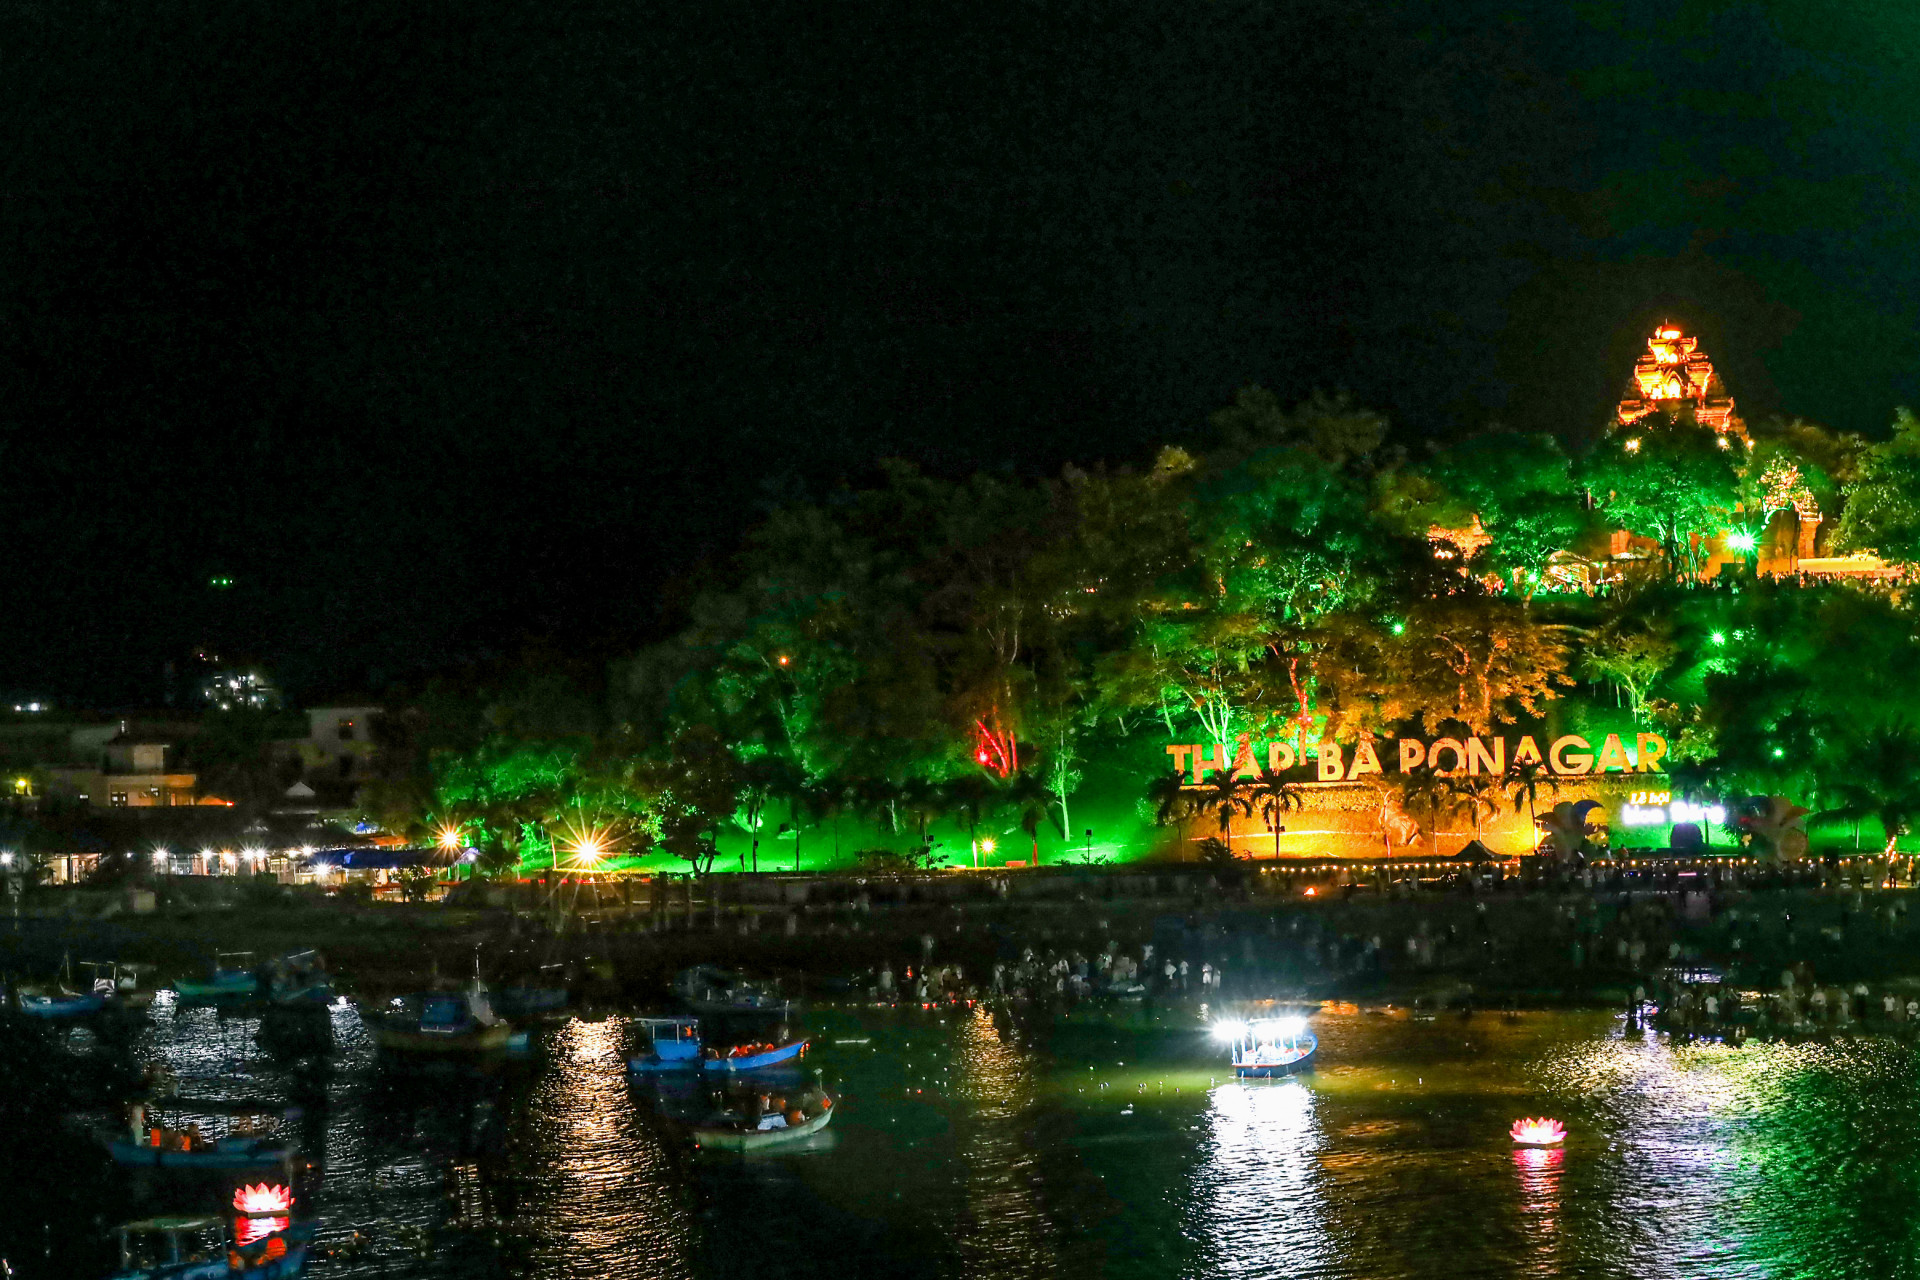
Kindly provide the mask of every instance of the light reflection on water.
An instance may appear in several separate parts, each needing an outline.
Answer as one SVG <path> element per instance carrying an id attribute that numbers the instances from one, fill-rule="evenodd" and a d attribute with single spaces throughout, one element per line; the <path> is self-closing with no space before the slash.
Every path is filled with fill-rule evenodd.
<path id="1" fill-rule="evenodd" d="M 1037 1275 L 1354 1277 L 1529 1276 L 1920 1277 L 1920 1076 L 1913 1049 L 1873 1040 L 1827 1047 L 1678 1045 L 1585 1013 L 1449 1024 L 1351 1016 L 1320 1019 L 1322 1070 L 1290 1081 L 1216 1083 L 1213 1048 L 1169 1033 L 1055 1040 L 1043 1051 L 1004 1038 L 986 1014 L 818 1012 L 810 1063 L 840 1096 L 831 1143 L 801 1157 L 700 1160 L 670 1147 L 623 1070 L 633 1033 L 628 1020 L 572 1021 L 546 1032 L 535 1062 L 484 1069 L 381 1063 L 350 1008 L 332 1011 L 337 1051 L 329 1072 L 304 1076 L 256 1046 L 257 1018 L 161 1003 L 135 1057 L 166 1062 L 195 1094 L 305 1098 L 304 1141 L 324 1155 L 322 1245 L 367 1232 L 367 1250 L 328 1269 L 338 1276 L 727 1277 L 773 1267 L 792 1277 L 902 1274 L 1006 1280 Z M 1515 1117 L 1545 1114 L 1568 1123 L 1565 1149 L 1515 1151 L 1505 1133 Z M 113 1052 L 80 1036 L 75 1052 Z"/>
<path id="2" fill-rule="evenodd" d="M 1215 1275 L 1302 1275 L 1323 1271 L 1329 1247 L 1315 1166 L 1322 1141 L 1315 1122 L 1314 1094 L 1303 1080 L 1295 1078 L 1271 1082 L 1231 1082 L 1213 1088 L 1205 1132 L 1205 1156 L 1193 1182 L 1197 1232 L 1205 1245 L 1198 1271 Z"/>

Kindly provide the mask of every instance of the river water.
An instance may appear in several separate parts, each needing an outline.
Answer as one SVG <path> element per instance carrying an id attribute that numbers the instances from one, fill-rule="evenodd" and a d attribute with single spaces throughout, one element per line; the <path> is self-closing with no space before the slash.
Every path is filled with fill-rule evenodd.
<path id="1" fill-rule="evenodd" d="M 982 1011 L 815 1010 L 807 1064 L 840 1099 L 832 1126 L 800 1153 L 748 1158 L 694 1156 L 663 1136 L 650 1095 L 625 1077 L 634 1030 L 624 1017 L 550 1027 L 529 1060 L 481 1070 L 383 1062 L 346 1006 L 333 1013 L 339 1048 L 326 1075 L 293 1076 L 253 1044 L 254 1019 L 173 1007 L 163 995 L 150 1029 L 119 1051 L 77 1040 L 66 1051 L 164 1062 L 201 1096 L 308 1098 L 302 1129 L 325 1172 L 308 1199 L 326 1245 L 364 1236 L 357 1254 L 315 1263 L 312 1274 L 396 1277 L 1028 1277 L 1460 1277 L 1465 1276 L 1920 1277 L 1920 1064 L 1911 1048 L 1873 1039 L 1822 1046 L 1682 1044 L 1590 1012 L 1420 1020 L 1331 1009 L 1316 1017 L 1320 1067 L 1310 1076 L 1271 1083 L 1227 1082 L 1215 1047 L 1180 1025 L 1141 1032 L 1084 1024 L 1010 1038 Z M 12 1239 L 32 1238 L 17 1215 L 46 1212 L 47 1262 L 66 1274 L 106 1274 L 102 1215 L 218 1206 L 182 1189 L 71 1160 L 102 1184 L 81 1199 L 100 1208 L 88 1222 L 53 1204 L 11 1203 Z M 1521 1115 L 1555 1115 L 1570 1129 L 1564 1151 L 1515 1152 L 1506 1130 Z M 23 1277 L 40 1271 L 29 1256 L 13 1262 Z"/>

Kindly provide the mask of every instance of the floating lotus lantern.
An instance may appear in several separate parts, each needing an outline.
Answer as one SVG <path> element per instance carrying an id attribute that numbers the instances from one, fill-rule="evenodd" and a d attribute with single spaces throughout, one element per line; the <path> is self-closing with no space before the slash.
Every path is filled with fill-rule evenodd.
<path id="1" fill-rule="evenodd" d="M 1566 1133 L 1564 1125 L 1557 1120 L 1546 1118 L 1526 1118 L 1514 1121 L 1510 1130 L 1511 1138 L 1516 1144 L 1527 1147 L 1557 1147 L 1565 1141 Z"/>
<path id="2" fill-rule="evenodd" d="M 290 1210 L 293 1196 L 289 1187 L 263 1184 L 243 1185 L 234 1191 L 233 1206 L 237 1212 L 250 1216 L 285 1215 Z"/>

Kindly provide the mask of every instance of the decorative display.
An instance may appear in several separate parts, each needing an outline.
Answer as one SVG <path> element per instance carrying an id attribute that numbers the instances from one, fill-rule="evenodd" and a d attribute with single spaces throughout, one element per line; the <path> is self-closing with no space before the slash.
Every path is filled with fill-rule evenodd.
<path id="1" fill-rule="evenodd" d="M 1564 1125 L 1555 1119 L 1545 1118 L 1526 1118 L 1514 1121 L 1510 1130 L 1510 1136 L 1517 1145 L 1528 1147 L 1554 1147 L 1564 1143 L 1566 1132 Z"/>

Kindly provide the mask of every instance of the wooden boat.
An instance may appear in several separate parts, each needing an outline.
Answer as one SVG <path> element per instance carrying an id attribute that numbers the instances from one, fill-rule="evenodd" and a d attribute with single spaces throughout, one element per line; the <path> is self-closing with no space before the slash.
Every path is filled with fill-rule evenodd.
<path id="1" fill-rule="evenodd" d="M 703 1070 L 709 1073 L 734 1073 L 754 1071 L 788 1062 L 797 1057 L 807 1048 L 808 1041 L 798 1040 L 782 1045 L 768 1047 L 758 1052 L 746 1053 L 735 1052 L 729 1055 L 705 1058 L 702 1063 Z"/>
<path id="2" fill-rule="evenodd" d="M 204 981 L 176 979 L 171 986 L 182 1000 L 210 1000 L 251 998 L 259 993 L 259 981 L 250 952 L 218 953 L 209 977 Z"/>
<path id="3" fill-rule="evenodd" d="M 197 1130 L 159 1123 L 159 1104 L 134 1103 L 126 1132 L 100 1135 L 114 1161 L 125 1166 L 201 1171 L 290 1170 L 296 1147 L 274 1134 L 273 1111 L 251 1105 L 214 1102 L 195 1104 L 173 1099 L 164 1104 L 172 1112 L 223 1112 L 233 1117 L 228 1132 L 209 1139 L 200 1137 Z"/>
<path id="4" fill-rule="evenodd" d="M 1215 1035 L 1232 1043 L 1232 1064 L 1236 1075 L 1242 1077 L 1271 1078 L 1292 1074 L 1310 1068 L 1317 1049 L 1317 1037 L 1305 1027 L 1305 1018 L 1289 1017 L 1252 1022 L 1228 1022 L 1215 1024 Z"/>
<path id="5" fill-rule="evenodd" d="M 150 970 L 151 966 L 124 964 L 116 962 L 83 962 L 81 967 L 87 971 L 87 984 L 91 992 L 105 997 L 105 1007 L 125 1011 L 144 1009 L 152 1004 L 154 991 L 140 989 L 140 973 Z"/>
<path id="6" fill-rule="evenodd" d="M 818 1113 L 799 1122 L 772 1129 L 750 1129 L 743 1126 L 695 1126 L 691 1133 L 696 1147 L 704 1150 L 748 1153 L 778 1148 L 802 1141 L 825 1128 L 833 1115 L 832 1098 L 823 1098 Z"/>
<path id="7" fill-rule="evenodd" d="M 302 1273 L 315 1228 L 314 1223 L 290 1223 L 243 1242 L 226 1237 L 224 1220 L 210 1217 L 169 1216 L 124 1223 L 118 1229 L 120 1269 L 111 1280 L 288 1280 Z M 145 1240 L 157 1238 L 160 1244 L 151 1261 L 140 1260 Z"/>
<path id="8" fill-rule="evenodd" d="M 272 1002 L 278 1005 L 325 1004 L 333 1000 L 334 990 L 318 952 L 310 949 L 281 956 L 272 963 L 267 974 L 267 991 Z"/>
<path id="9" fill-rule="evenodd" d="M 463 992 L 431 992 L 396 998 L 380 1010 L 360 1010 L 378 1047 L 392 1051 L 410 1053 L 455 1054 L 487 1053 L 506 1048 L 513 1034 L 510 1024 L 495 1017 L 484 985 L 477 983 Z"/>
<path id="10" fill-rule="evenodd" d="M 61 987 L 52 992 L 23 989 L 16 993 L 16 1001 L 19 1011 L 26 1016 L 48 1019 L 78 1019 L 100 1013 L 107 1004 L 106 996 L 96 993 L 77 993 Z"/>
<path id="11" fill-rule="evenodd" d="M 689 1018 L 648 1018 L 637 1019 L 638 1026 L 647 1033 L 650 1047 L 647 1052 L 635 1055 L 629 1059 L 629 1070 L 638 1073 L 649 1073 L 695 1071 L 700 1067 L 701 1044 L 698 1019 Z"/>
<path id="12" fill-rule="evenodd" d="M 696 965 L 676 975 L 674 986 L 676 994 L 696 1013 L 711 1015 L 738 1014 L 787 1014 L 791 1004 L 783 997 L 748 982 L 736 973 L 711 965 Z"/>

